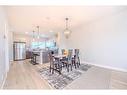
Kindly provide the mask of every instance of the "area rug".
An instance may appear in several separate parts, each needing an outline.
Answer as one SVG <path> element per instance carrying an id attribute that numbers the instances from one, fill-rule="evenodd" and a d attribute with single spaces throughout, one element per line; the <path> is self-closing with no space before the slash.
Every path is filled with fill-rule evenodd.
<path id="1" fill-rule="evenodd" d="M 90 69 L 91 67 L 91 65 L 85 64 L 81 64 L 80 67 L 75 69 L 74 67 L 73 70 L 68 72 L 67 72 L 66 68 L 63 68 L 62 70 L 62 74 L 57 73 L 59 72 L 54 72 L 54 74 L 50 73 L 49 71 L 49 67 L 41 68 L 39 71 L 40 74 L 42 78 L 48 81 L 48 82 L 53 88 L 58 89 L 63 89 L 64 88 L 73 81 L 78 78 L 84 73 Z"/>

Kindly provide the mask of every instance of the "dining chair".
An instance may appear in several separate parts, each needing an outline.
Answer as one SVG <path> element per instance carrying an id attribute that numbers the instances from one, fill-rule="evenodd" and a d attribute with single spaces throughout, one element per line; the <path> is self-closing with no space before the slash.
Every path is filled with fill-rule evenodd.
<path id="1" fill-rule="evenodd" d="M 74 50 L 70 49 L 68 50 L 68 54 L 66 58 L 65 57 L 63 61 L 62 59 L 62 62 L 64 65 L 65 68 L 66 66 L 68 73 L 70 68 L 72 72 L 72 55 L 73 51 Z"/>
<path id="2" fill-rule="evenodd" d="M 64 55 L 65 51 L 65 49 L 61 49 L 62 55 Z"/>
<path id="3" fill-rule="evenodd" d="M 79 53 L 79 49 L 75 49 L 75 51 L 73 63 L 75 67 L 76 68 L 80 66 L 80 62 Z"/>
<path id="4" fill-rule="evenodd" d="M 50 71 L 53 75 L 55 70 L 56 71 L 60 73 L 58 74 L 61 74 L 62 68 L 62 64 L 59 59 L 55 58 L 52 53 L 49 53 L 50 66 Z"/>

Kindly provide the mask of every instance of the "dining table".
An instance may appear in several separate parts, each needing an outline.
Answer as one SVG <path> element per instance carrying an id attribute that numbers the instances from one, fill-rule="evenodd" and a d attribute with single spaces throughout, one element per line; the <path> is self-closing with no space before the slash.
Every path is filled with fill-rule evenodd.
<path id="1" fill-rule="evenodd" d="M 55 58 L 53 59 L 56 64 L 57 62 L 56 67 L 55 69 L 54 67 L 52 68 L 54 72 L 54 70 L 58 72 L 59 72 L 60 75 L 62 70 L 62 66 L 61 62 L 62 64 L 62 59 L 68 57 L 66 55 L 58 54 L 53 54 L 52 56 Z"/>
<path id="2" fill-rule="evenodd" d="M 62 59 L 63 58 L 67 57 L 67 55 L 59 54 L 54 54 L 53 56 L 56 58 Z"/>

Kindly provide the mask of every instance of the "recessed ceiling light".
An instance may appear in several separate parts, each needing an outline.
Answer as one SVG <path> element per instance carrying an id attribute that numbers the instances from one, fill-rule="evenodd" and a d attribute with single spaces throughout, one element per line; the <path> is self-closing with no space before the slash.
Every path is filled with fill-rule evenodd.
<path id="1" fill-rule="evenodd" d="M 28 32 L 25 32 L 25 34 L 28 34 Z"/>
<path id="2" fill-rule="evenodd" d="M 51 33 L 54 31 L 52 30 L 48 31 Z"/>

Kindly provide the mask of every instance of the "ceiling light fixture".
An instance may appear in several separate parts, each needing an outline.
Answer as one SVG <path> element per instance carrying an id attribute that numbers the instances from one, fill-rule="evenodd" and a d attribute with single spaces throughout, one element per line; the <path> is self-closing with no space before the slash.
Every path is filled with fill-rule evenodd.
<path id="1" fill-rule="evenodd" d="M 38 35 L 37 38 L 40 39 L 39 28 L 41 27 L 37 26 L 38 31 Z"/>
<path id="2" fill-rule="evenodd" d="M 71 33 L 71 32 L 68 27 L 68 20 L 70 19 L 66 18 L 65 17 L 66 23 L 66 29 L 64 30 L 64 34 L 67 39 L 68 39 Z"/>
<path id="3" fill-rule="evenodd" d="M 33 38 L 32 40 L 34 43 L 35 39 L 35 31 L 33 31 Z"/>
<path id="4" fill-rule="evenodd" d="M 51 33 L 53 33 L 53 30 L 48 31 Z"/>
<path id="5" fill-rule="evenodd" d="M 25 32 L 25 34 L 28 34 L 28 32 Z"/>

